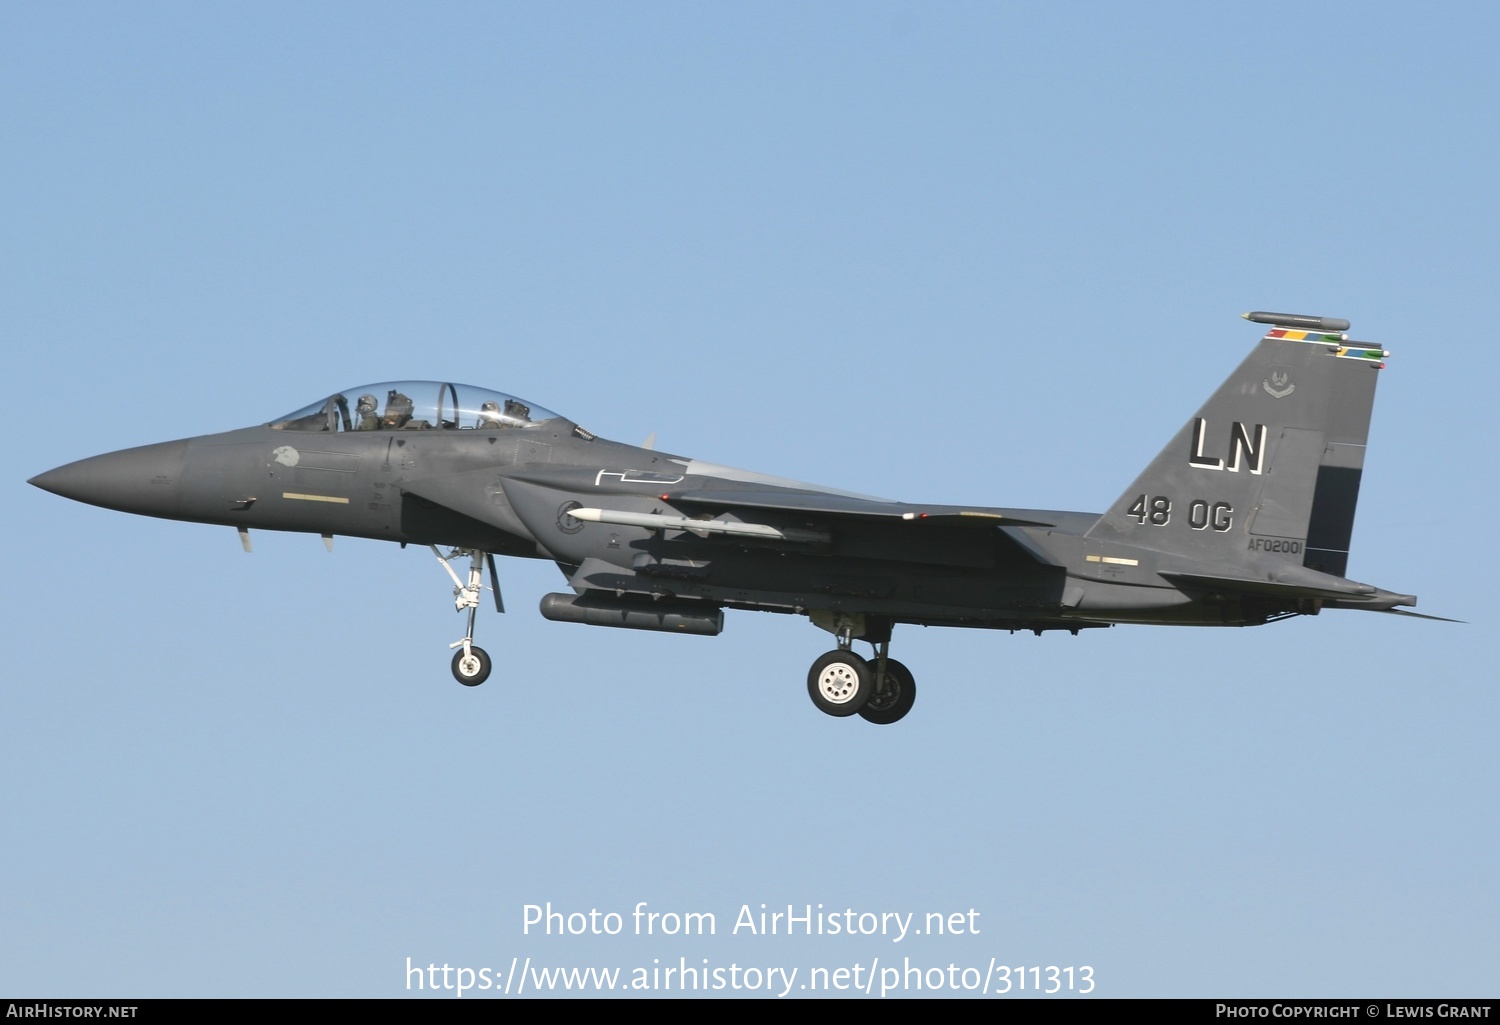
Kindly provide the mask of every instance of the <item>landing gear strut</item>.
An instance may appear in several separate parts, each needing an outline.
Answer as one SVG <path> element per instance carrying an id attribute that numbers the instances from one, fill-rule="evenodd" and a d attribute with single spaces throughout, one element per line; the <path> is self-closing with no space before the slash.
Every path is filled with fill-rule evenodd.
<path id="1" fill-rule="evenodd" d="M 449 646 L 456 649 L 451 665 L 452 674 L 459 683 L 472 687 L 480 685 L 489 677 L 493 662 L 484 650 L 473 644 L 474 628 L 480 593 L 483 588 L 483 566 L 488 563 L 498 612 L 504 611 L 492 554 L 477 549 L 457 548 L 444 557 L 435 545 L 430 547 L 453 581 L 456 611 L 467 612 L 467 628 L 465 637 Z M 465 556 L 469 558 L 470 565 L 466 582 L 459 577 L 450 564 L 451 560 Z"/>
<path id="2" fill-rule="evenodd" d="M 873 658 L 868 660 L 851 651 L 857 621 L 840 616 L 833 629 L 839 644 L 838 649 L 820 656 L 813 664 L 808 675 L 808 692 L 815 706 L 830 716 L 845 717 L 857 714 L 869 722 L 884 725 L 899 721 L 912 709 L 916 692 L 913 674 L 901 663 L 889 657 L 889 628 L 887 624 L 882 639 L 869 641 L 875 650 Z"/>

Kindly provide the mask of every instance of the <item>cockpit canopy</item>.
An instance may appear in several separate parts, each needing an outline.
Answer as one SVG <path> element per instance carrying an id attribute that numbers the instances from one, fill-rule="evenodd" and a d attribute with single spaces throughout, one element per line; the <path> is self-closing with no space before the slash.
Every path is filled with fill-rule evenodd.
<path id="1" fill-rule="evenodd" d="M 469 430 L 526 429 L 541 426 L 573 425 L 552 412 L 513 396 L 462 384 L 438 382 L 408 381 L 365 385 L 337 393 L 270 423 L 276 430 L 319 432 L 401 430 Z"/>

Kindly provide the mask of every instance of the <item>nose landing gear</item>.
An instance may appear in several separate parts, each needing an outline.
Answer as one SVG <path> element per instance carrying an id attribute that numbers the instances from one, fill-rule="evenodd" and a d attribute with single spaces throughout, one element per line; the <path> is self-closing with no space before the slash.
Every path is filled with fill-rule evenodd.
<path id="1" fill-rule="evenodd" d="M 444 557 L 435 545 L 430 547 L 454 583 L 455 609 L 467 613 L 467 628 L 465 637 L 449 646 L 456 650 L 450 666 L 456 681 L 472 688 L 485 682 L 492 670 L 492 661 L 484 650 L 473 644 L 474 628 L 480 593 L 483 588 L 483 566 L 488 564 L 497 611 L 503 614 L 504 610 L 492 554 L 475 549 L 457 548 Z M 459 577 L 450 564 L 452 559 L 469 557 L 470 565 L 466 582 Z"/>

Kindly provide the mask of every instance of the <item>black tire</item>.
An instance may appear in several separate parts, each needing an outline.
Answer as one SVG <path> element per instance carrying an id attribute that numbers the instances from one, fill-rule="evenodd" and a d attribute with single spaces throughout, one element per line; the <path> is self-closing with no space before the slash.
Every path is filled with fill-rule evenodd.
<path id="1" fill-rule="evenodd" d="M 470 657 L 466 658 L 464 650 L 461 648 L 456 651 L 451 664 L 452 674 L 457 681 L 465 686 L 474 687 L 484 683 L 490 674 L 492 666 L 490 658 L 482 648 L 470 645 Z"/>
<path id="2" fill-rule="evenodd" d="M 813 703 L 826 714 L 837 717 L 845 717 L 857 714 L 869 699 L 874 689 L 873 673 L 865 659 L 849 651 L 831 651 L 818 658 L 813 664 L 808 675 L 808 690 Z"/>
<path id="3" fill-rule="evenodd" d="M 882 725 L 892 724 L 905 717 L 914 705 L 916 694 L 914 678 L 909 669 L 900 662 L 893 659 L 887 659 L 885 666 L 885 686 L 877 690 L 857 713 L 867 721 Z M 876 670 L 872 662 L 871 672 L 872 678 Z"/>

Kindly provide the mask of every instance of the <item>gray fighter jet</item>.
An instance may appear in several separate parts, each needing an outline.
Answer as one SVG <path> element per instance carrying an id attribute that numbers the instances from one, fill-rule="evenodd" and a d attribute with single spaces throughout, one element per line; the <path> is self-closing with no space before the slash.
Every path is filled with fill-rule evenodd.
<path id="1" fill-rule="evenodd" d="M 496 606 L 502 611 L 494 554 L 556 562 L 573 593 L 546 594 L 540 611 L 548 620 L 713 636 L 721 631 L 725 608 L 801 614 L 837 638 L 836 648 L 815 660 L 806 679 L 814 705 L 828 714 L 891 724 L 907 714 L 916 696 L 912 673 L 888 654 L 896 624 L 1071 632 L 1121 623 L 1243 627 L 1332 608 L 1394 611 L 1417 600 L 1344 577 L 1376 383 L 1387 352 L 1349 339 L 1347 320 L 1256 312 L 1245 318 L 1271 327 L 1249 356 L 1104 514 L 986 507 L 909 504 L 839 491 L 600 439 L 571 420 L 513 396 L 451 383 L 393 382 L 348 389 L 264 425 L 94 456 L 41 474 L 29 482 L 58 495 L 116 510 L 235 527 L 248 551 L 250 528 L 355 536 L 430 546 L 454 583 L 455 605 L 468 616 L 466 636 L 453 644 L 452 674 L 464 685 L 480 685 L 491 673 L 491 659 L 472 639 L 487 565 Z M 869 659 L 852 650 L 856 640 L 871 646 Z"/>

